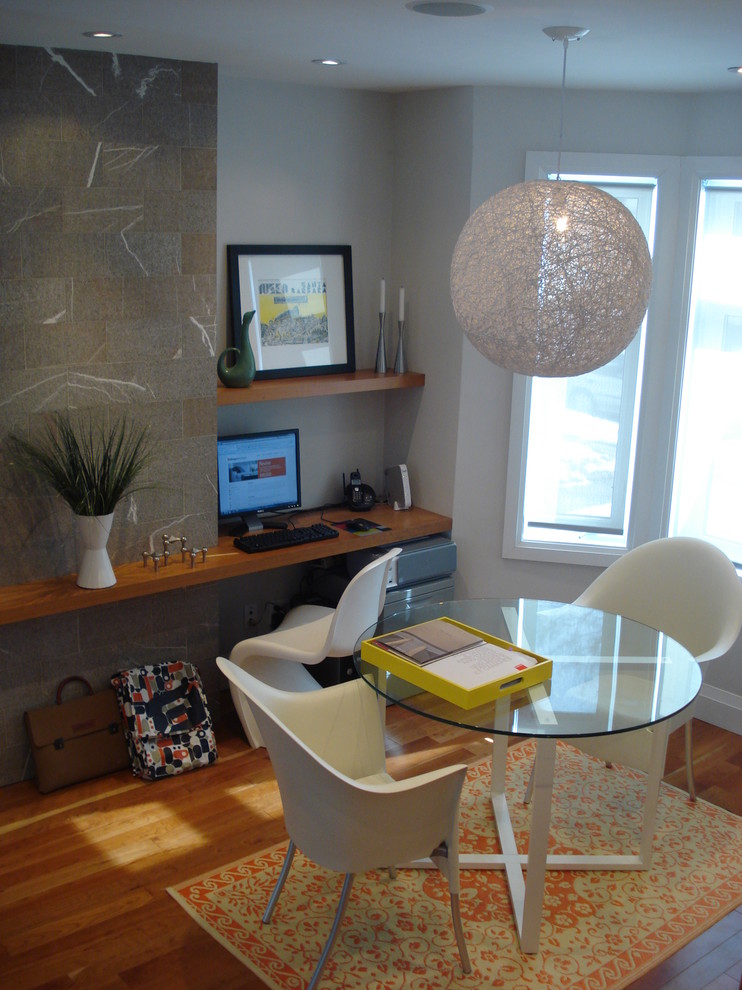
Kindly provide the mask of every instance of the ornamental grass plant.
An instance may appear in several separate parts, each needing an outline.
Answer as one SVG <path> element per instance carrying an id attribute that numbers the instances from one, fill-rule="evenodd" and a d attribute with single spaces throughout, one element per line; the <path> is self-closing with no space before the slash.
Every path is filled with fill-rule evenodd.
<path id="1" fill-rule="evenodd" d="M 79 417 L 74 423 L 69 411 L 55 415 L 46 421 L 43 434 L 37 441 L 13 435 L 9 438 L 12 454 L 18 465 L 39 477 L 65 501 L 77 516 L 104 516 L 110 514 L 124 496 L 151 487 L 149 483 L 137 480 L 153 456 L 148 427 L 132 428 L 124 416 L 109 427 L 94 423 L 90 418 Z"/>

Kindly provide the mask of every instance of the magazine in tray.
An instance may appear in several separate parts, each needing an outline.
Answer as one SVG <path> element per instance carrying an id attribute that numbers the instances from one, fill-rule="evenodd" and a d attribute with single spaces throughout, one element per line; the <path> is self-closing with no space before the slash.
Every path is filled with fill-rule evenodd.
<path id="1" fill-rule="evenodd" d="M 472 628 L 448 617 L 442 617 L 364 641 L 361 650 L 362 659 L 391 673 L 414 685 L 453 702 L 461 708 L 471 708 L 526 688 L 550 678 L 552 670 L 552 661 L 499 638 Z"/>

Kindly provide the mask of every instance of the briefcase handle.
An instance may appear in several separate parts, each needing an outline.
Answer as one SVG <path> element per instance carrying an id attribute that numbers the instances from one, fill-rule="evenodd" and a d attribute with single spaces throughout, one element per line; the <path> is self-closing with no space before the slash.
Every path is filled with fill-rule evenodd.
<path id="1" fill-rule="evenodd" d="M 69 683 L 77 681 L 82 683 L 87 689 L 87 693 L 92 695 L 94 693 L 91 685 L 86 679 L 80 676 L 71 676 L 64 679 L 58 686 L 56 696 L 56 705 L 62 705 L 62 694 L 64 689 Z"/>

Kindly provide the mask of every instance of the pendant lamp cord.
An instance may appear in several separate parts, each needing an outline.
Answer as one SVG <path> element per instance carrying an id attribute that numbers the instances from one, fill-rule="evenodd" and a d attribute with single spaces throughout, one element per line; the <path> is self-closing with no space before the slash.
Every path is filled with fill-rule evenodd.
<path id="1" fill-rule="evenodd" d="M 559 181 L 560 177 L 561 160 L 563 133 L 566 75 L 567 52 L 569 40 L 566 36 L 563 40 L 563 68 L 561 90 L 560 117 L 560 124 L 558 146 L 558 150 L 557 171 L 556 180 Z"/>

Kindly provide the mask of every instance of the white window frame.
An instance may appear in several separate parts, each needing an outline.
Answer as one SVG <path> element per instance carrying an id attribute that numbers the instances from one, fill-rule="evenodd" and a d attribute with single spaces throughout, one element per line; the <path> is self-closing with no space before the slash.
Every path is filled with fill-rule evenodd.
<path id="1" fill-rule="evenodd" d="M 702 180 L 742 177 L 742 158 L 684 158 L 659 156 L 562 153 L 561 172 L 627 177 L 652 175 L 657 181 L 656 229 L 653 256 L 653 285 L 648 311 L 640 406 L 640 419 L 626 547 L 575 546 L 570 544 L 524 542 L 520 538 L 526 454 L 529 378 L 513 375 L 509 449 L 502 556 L 507 558 L 606 566 L 629 548 L 666 534 L 669 520 L 680 392 L 686 339 L 695 229 Z M 528 152 L 525 179 L 544 178 L 554 170 L 555 152 Z"/>
<path id="2" fill-rule="evenodd" d="M 702 188 L 705 181 L 742 180 L 742 156 L 734 158 L 704 157 L 689 157 L 682 159 L 680 169 L 681 181 L 680 185 L 681 195 L 685 200 L 685 210 L 684 217 L 688 232 L 684 253 L 678 259 L 678 265 L 682 267 L 682 279 L 679 272 L 679 290 L 677 294 L 677 318 L 680 329 L 677 344 L 675 392 L 673 398 L 673 433 L 666 468 L 664 500 L 660 535 L 666 535 L 670 529 L 673 488 L 675 481 L 675 454 L 680 428 L 680 407 L 684 365 L 689 327 L 696 232 L 699 217 Z M 735 560 L 735 565 L 740 572 L 742 562 Z"/>

